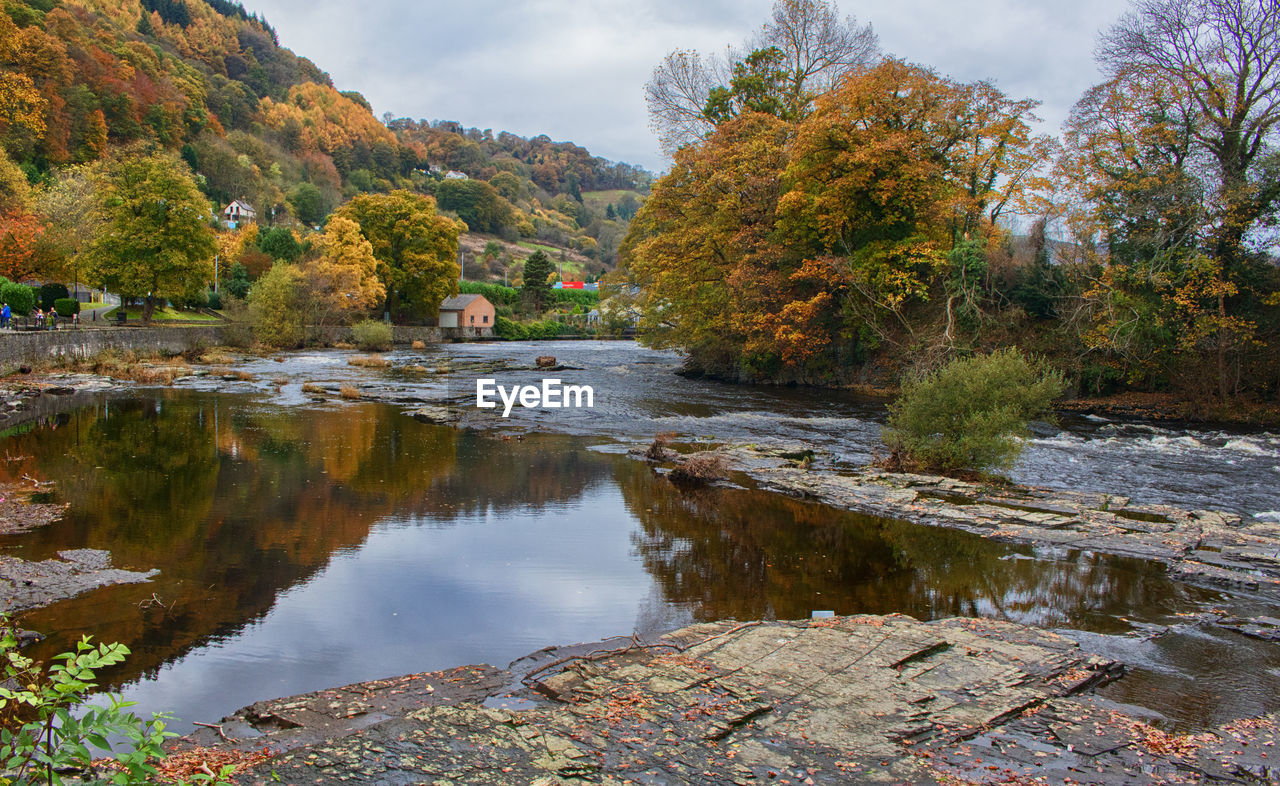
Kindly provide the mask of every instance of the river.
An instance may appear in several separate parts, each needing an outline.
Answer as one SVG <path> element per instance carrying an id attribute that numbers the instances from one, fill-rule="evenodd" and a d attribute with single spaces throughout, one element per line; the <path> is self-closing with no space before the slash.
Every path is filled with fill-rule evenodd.
<path id="1" fill-rule="evenodd" d="M 1136 667 L 1106 695 L 1148 707 L 1169 728 L 1190 729 L 1280 707 L 1280 659 L 1274 646 L 1194 623 L 1195 614 L 1229 603 L 1267 612 L 1259 601 L 1192 588 L 1168 580 L 1159 565 L 1089 553 L 1003 545 L 968 534 L 867 517 L 735 486 L 682 492 L 622 451 L 663 431 L 682 441 L 803 441 L 829 452 L 837 464 L 865 464 L 877 447 L 883 404 L 834 391 L 739 387 L 678 377 L 678 357 L 622 342 L 546 342 L 531 344 L 472 344 L 390 352 L 388 368 L 352 367 L 350 351 L 303 352 L 241 364 L 249 379 L 189 378 L 171 387 L 107 393 L 81 408 L 4 437 L 2 478 L 56 478 L 57 498 L 71 506 L 63 520 L 40 531 L 0 539 L 4 552 L 39 560 L 66 548 L 108 548 L 119 566 L 162 570 L 152 583 L 102 589 L 25 615 L 23 625 L 52 634 L 34 653 L 47 658 L 84 634 L 128 644 L 134 656 L 104 678 L 144 712 L 171 710 L 181 731 L 257 700 L 383 677 L 484 661 L 500 665 L 540 647 L 630 633 L 653 634 L 698 620 L 807 617 L 813 611 L 991 616 L 1061 630 Z M 1041 424 L 1012 477 L 1022 483 L 1122 493 L 1144 501 L 1275 518 L 1280 507 L 1280 440 L 1275 433 L 1192 429 L 1073 416 L 1057 426 Z M 592 409 L 514 410 L 511 417 L 473 407 L 476 378 L 529 385 L 549 376 L 595 389 Z M 463 405 L 459 428 L 421 424 L 403 413 L 415 401 L 445 398 Z M 315 396 L 316 388 L 354 387 L 396 405 Z M 567 368 L 551 374 L 531 368 L 537 355 L 552 355 Z M 1152 626 L 1171 626 L 1168 634 L 1151 639 Z"/>

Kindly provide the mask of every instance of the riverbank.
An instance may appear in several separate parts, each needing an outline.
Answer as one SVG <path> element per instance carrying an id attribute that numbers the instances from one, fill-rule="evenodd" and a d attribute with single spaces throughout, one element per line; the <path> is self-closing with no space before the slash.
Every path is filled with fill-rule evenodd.
<path id="1" fill-rule="evenodd" d="M 741 783 L 868 783 L 1087 782 L 1180 782 L 1210 778 L 1236 783 L 1273 780 L 1280 771 L 1270 759 L 1279 732 L 1275 715 L 1245 720 L 1197 735 L 1173 736 L 1151 727 L 1139 707 L 1121 706 L 1091 694 L 1092 689 L 1122 676 L 1122 665 L 1089 653 L 1067 638 L 1028 627 L 990 620 L 950 619 L 926 623 L 898 615 L 692 625 L 647 642 L 634 638 L 541 650 L 500 669 L 479 665 L 376 681 L 254 704 L 181 741 L 175 749 L 262 752 L 272 757 L 235 775 L 236 783 L 559 783 L 571 781 L 708 784 Z"/>

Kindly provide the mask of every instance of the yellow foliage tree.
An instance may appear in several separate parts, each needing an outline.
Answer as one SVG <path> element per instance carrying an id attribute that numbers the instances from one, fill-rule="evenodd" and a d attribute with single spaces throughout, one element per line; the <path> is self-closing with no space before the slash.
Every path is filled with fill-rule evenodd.
<path id="1" fill-rule="evenodd" d="M 321 326 L 336 323 L 347 323 L 376 307 L 386 295 L 385 287 L 377 275 L 377 262 L 372 245 L 361 233 L 359 225 L 348 217 L 336 216 L 330 220 L 323 235 L 319 237 L 320 256 L 305 264 L 304 271 L 308 293 L 308 308 L 311 324 Z"/>

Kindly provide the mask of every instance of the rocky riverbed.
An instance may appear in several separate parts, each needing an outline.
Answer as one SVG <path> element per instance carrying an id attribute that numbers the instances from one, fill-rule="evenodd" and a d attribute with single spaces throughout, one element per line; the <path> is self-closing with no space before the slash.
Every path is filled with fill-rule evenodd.
<path id="1" fill-rule="evenodd" d="M 182 741 L 178 748 L 267 753 L 271 758 L 237 774 L 239 784 L 347 782 L 373 784 L 444 783 L 897 783 L 1056 782 L 1265 782 L 1280 776 L 1270 758 L 1277 735 L 1276 717 L 1252 719 L 1195 735 L 1175 736 L 1153 729 L 1139 711 L 1089 695 L 1093 687 L 1121 677 L 1122 665 L 1090 654 L 1066 638 L 1032 628 L 990 620 L 951 619 L 928 623 L 897 615 L 832 618 L 790 622 L 729 622 L 693 625 L 647 642 L 632 638 L 539 651 L 500 670 L 482 665 L 371 682 L 252 705 Z"/>

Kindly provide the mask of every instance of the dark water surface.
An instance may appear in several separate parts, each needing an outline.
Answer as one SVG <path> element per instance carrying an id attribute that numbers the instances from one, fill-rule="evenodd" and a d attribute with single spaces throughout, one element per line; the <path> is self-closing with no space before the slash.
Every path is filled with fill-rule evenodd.
<path id="1" fill-rule="evenodd" d="M 1159 565 L 1101 555 L 1006 546 L 965 534 L 846 513 L 749 489 L 678 490 L 642 464 L 617 454 L 615 441 L 672 429 L 689 438 L 810 438 L 856 462 L 881 417 L 875 403 L 816 392 L 733 388 L 672 377 L 672 358 L 629 346 L 562 344 L 545 347 L 449 348 L 454 358 L 548 352 L 585 369 L 563 377 L 597 384 L 595 411 L 516 414 L 525 438 L 417 423 L 396 406 L 346 402 L 306 403 L 302 382 L 373 384 L 424 397 L 456 391 L 468 382 L 350 368 L 342 353 L 310 353 L 258 364 L 275 382 L 187 382 L 189 388 L 109 396 L 38 429 L 6 439 L 0 451 L 23 460 L 0 464 L 0 478 L 57 478 L 59 499 L 71 504 L 65 519 L 45 529 L 0 540 L 4 552 L 38 560 L 66 548 L 109 548 L 118 566 L 162 570 L 152 583 L 99 590 L 24 616 L 24 626 L 53 634 L 34 653 L 43 658 L 67 648 L 81 634 L 127 643 L 135 655 L 108 678 L 145 712 L 168 709 L 186 721 L 211 721 L 256 700 L 382 677 L 485 661 L 499 666 L 543 646 L 671 629 L 695 620 L 808 617 L 817 608 L 849 613 L 904 613 L 921 618 L 976 614 L 1071 631 L 1090 646 L 1138 667 L 1108 695 L 1154 708 L 1174 727 L 1189 728 L 1280 706 L 1280 662 L 1274 646 L 1182 622 L 1225 599 L 1168 581 Z M 1172 471 L 1128 448 L 1151 439 L 1087 423 L 1040 438 L 1019 472 L 1033 474 L 1059 451 L 1078 457 L 1086 477 L 1100 477 L 1108 460 L 1140 467 L 1144 484 L 1177 497 Z M 1201 436 L 1197 450 L 1230 454 L 1230 439 L 1266 447 L 1271 435 Z M 396 365 L 430 363 L 438 353 L 396 353 Z M 1145 624 L 1176 625 L 1173 633 L 1148 642 Z M 1270 472 L 1269 458 L 1249 454 L 1262 463 L 1225 473 Z M 533 378 L 537 372 L 502 372 L 498 378 Z M 1045 472 L 1032 482 L 1071 481 Z"/>

